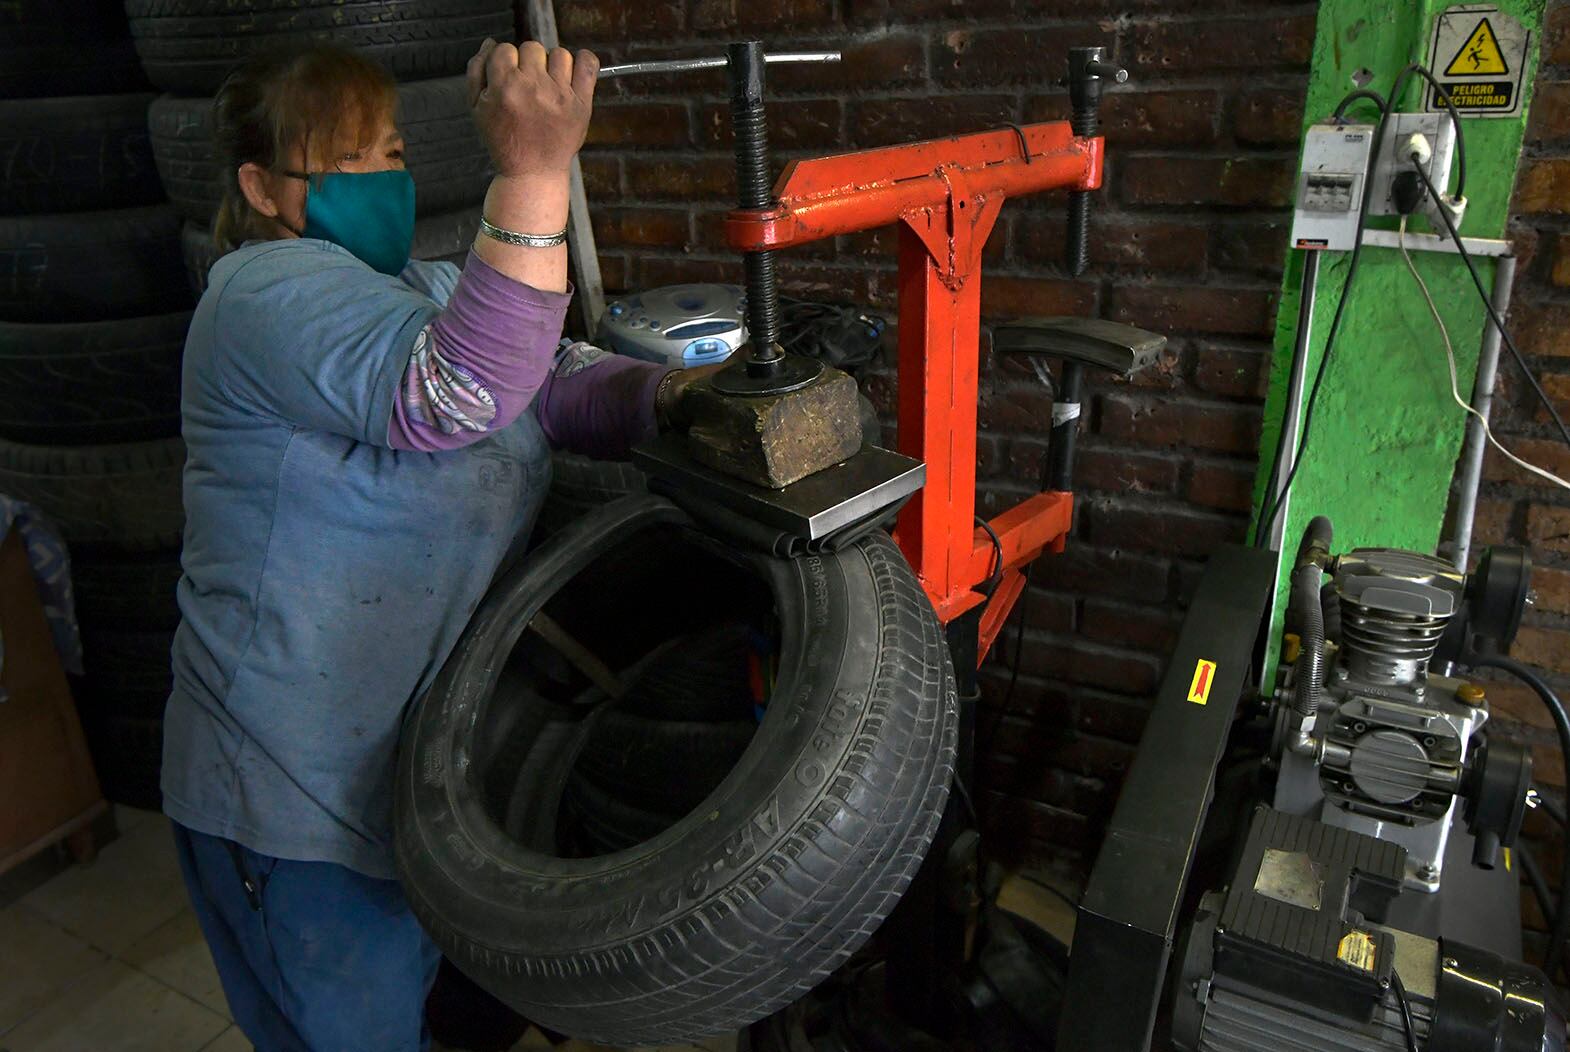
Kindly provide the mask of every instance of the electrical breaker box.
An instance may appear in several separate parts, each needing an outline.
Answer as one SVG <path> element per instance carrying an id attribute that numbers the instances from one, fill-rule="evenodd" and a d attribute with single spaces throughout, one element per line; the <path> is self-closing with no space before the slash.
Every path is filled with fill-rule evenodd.
<path id="1" fill-rule="evenodd" d="M 1368 177 L 1371 148 L 1375 130 L 1373 125 L 1344 123 L 1333 119 L 1310 126 L 1305 139 L 1297 190 L 1291 242 L 1295 248 L 1349 251 L 1355 247 L 1359 215 Z"/>

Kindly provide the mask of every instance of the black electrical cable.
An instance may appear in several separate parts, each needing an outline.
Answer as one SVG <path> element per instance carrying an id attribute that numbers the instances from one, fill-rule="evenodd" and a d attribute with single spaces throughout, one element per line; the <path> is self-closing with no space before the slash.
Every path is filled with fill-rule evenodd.
<path id="1" fill-rule="evenodd" d="M 1536 787 L 1539 805 L 1557 824 L 1563 827 L 1567 825 L 1567 814 L 1565 808 L 1559 802 L 1555 800 L 1541 787 Z"/>
<path id="2" fill-rule="evenodd" d="M 1256 528 L 1254 544 L 1257 548 L 1269 533 L 1301 467 L 1305 460 L 1318 396 L 1332 356 L 1335 339 L 1338 334 L 1351 287 L 1362 257 L 1363 245 L 1362 235 L 1372 195 L 1365 192 L 1360 208 L 1356 234 L 1356 242 L 1352 251 L 1346 279 L 1343 283 L 1321 358 L 1305 404 L 1301 439 L 1290 469 L 1278 495 L 1270 501 L 1267 512 L 1263 506 Z M 1386 126 L 1382 117 L 1375 134 L 1375 152 Z M 1282 434 L 1281 441 L 1288 441 L 1289 436 Z"/>
<path id="3" fill-rule="evenodd" d="M 1550 924 L 1556 912 L 1545 878 L 1533 852 L 1523 843 L 1518 843 L 1512 850 L 1529 885 L 1544 917 Z"/>
<path id="4" fill-rule="evenodd" d="M 997 732 L 1010 711 L 1021 667 L 1024 638 L 1028 627 L 1030 595 L 1036 561 L 1032 560 L 1025 569 L 1025 579 L 1018 606 L 1020 612 L 1017 621 L 1015 647 L 1011 663 L 1010 678 L 1004 697 L 988 727 L 985 739 L 977 737 L 977 756 L 989 753 Z M 1043 456 L 1038 489 L 1044 492 L 1048 490 L 1050 457 Z"/>
<path id="5" fill-rule="evenodd" d="M 1408 1052 L 1420 1052 L 1416 1037 L 1409 999 L 1404 985 L 1398 973 L 1392 968 L 1391 976 L 1392 984 L 1396 997 L 1402 1019 L 1406 1044 Z"/>
<path id="6" fill-rule="evenodd" d="M 1547 923 L 1551 929 L 1558 909 L 1554 905 L 1541 868 L 1534 855 L 1524 843 L 1518 842 L 1513 849 L 1521 869 Z"/>
<path id="7" fill-rule="evenodd" d="M 885 319 L 855 304 L 845 302 L 811 301 L 780 297 L 780 345 L 787 351 L 819 359 L 832 366 L 853 373 L 873 360 L 882 345 L 882 337 L 887 325 Z"/>
<path id="8" fill-rule="evenodd" d="M 1354 243 L 1346 279 L 1343 284 L 1318 368 L 1305 405 L 1301 440 L 1297 452 L 1278 497 L 1272 498 L 1268 510 L 1262 505 L 1253 544 L 1258 547 L 1269 533 L 1285 499 L 1306 456 L 1317 397 L 1322 386 L 1351 287 L 1361 259 L 1364 231 L 1373 195 L 1366 187 L 1359 210 Z M 1446 107 L 1455 128 L 1457 143 L 1457 197 L 1463 197 L 1466 177 L 1465 150 L 1460 121 L 1449 94 L 1424 66 L 1414 63 L 1401 71 L 1394 80 L 1388 104 L 1382 109 L 1371 146 L 1371 165 L 1378 163 L 1392 108 L 1412 75 L 1422 75 L 1434 88 Z M 1361 93 L 1353 92 L 1343 102 L 1357 98 Z M 1570 433 L 1566 433 L 1566 442 L 1570 445 Z"/>
<path id="9" fill-rule="evenodd" d="M 1494 654 L 1468 655 L 1462 663 L 1475 668 L 1481 667 L 1498 669 L 1516 677 L 1532 688 L 1549 711 L 1555 726 L 1560 748 L 1566 767 L 1570 770 L 1570 717 L 1561 701 L 1549 685 L 1532 669 L 1508 657 Z M 1570 859 L 1562 867 L 1559 897 L 1560 906 L 1553 918 L 1550 944 L 1543 971 L 1552 977 L 1561 961 L 1563 947 L 1570 932 L 1570 909 L 1563 908 L 1570 900 Z"/>
<path id="10" fill-rule="evenodd" d="M 994 548 L 994 560 L 988 579 L 983 585 L 981 589 L 989 601 L 1002 579 L 1003 573 L 1003 547 L 996 531 L 981 515 L 975 515 L 975 523 L 988 534 Z"/>
<path id="11" fill-rule="evenodd" d="M 985 531 L 992 542 L 994 553 L 992 568 L 987 581 L 983 583 L 980 589 L 985 596 L 982 605 L 983 609 L 989 605 L 1002 579 L 1004 570 L 1003 565 L 1004 556 L 1002 543 L 995 529 L 981 515 L 975 515 L 975 524 Z M 990 725 L 986 743 L 988 751 L 1001 719 L 999 714 Z M 968 793 L 966 801 L 974 824 L 979 828 L 980 822 L 975 808 L 968 798 Z M 979 736 L 977 742 L 977 755 L 981 754 Z"/>
<path id="12" fill-rule="evenodd" d="M 1567 446 L 1570 446 L 1570 431 L 1532 372 L 1524 357 L 1515 345 L 1498 314 L 1456 227 L 1445 208 L 1440 206 L 1437 211 L 1463 262 L 1483 302 L 1492 323 L 1498 330 L 1505 345 L 1537 398 L 1546 409 Z M 1413 166 L 1430 194 L 1437 200 L 1439 196 L 1424 168 L 1414 160 Z"/>
<path id="13" fill-rule="evenodd" d="M 978 755 L 989 752 L 1002 723 L 1011 710 L 1022 662 L 1022 652 L 1029 619 L 1030 591 L 1035 563 L 1031 562 L 1025 570 L 1025 582 L 1018 605 L 1020 611 L 1016 626 L 1016 639 L 1011 664 L 1009 683 L 1002 700 L 988 727 L 984 741 L 978 737 Z"/>
<path id="14" fill-rule="evenodd" d="M 1366 99 L 1374 102 L 1382 115 L 1387 111 L 1388 106 L 1384 98 L 1375 91 L 1368 89 L 1359 89 L 1348 94 L 1337 105 L 1333 113 L 1333 117 L 1338 119 L 1342 118 L 1350 104 L 1360 99 Z"/>

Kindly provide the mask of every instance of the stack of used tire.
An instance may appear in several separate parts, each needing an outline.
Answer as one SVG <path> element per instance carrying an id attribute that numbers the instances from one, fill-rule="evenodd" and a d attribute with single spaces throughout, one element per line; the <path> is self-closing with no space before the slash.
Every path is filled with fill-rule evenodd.
<path id="1" fill-rule="evenodd" d="M 122 803 L 156 808 L 164 704 L 170 689 L 169 649 L 179 617 L 175 599 L 181 533 L 180 360 L 192 308 L 216 253 L 207 231 L 221 192 L 210 121 L 212 95 L 235 63 L 262 47 L 319 39 L 359 49 L 382 61 L 400 80 L 401 120 L 418 189 L 417 258 L 464 258 L 489 178 L 487 155 L 471 124 L 460 74 L 484 37 L 512 38 L 511 0 L 124 0 L 11 0 L 0 6 L 0 153 L 7 182 L 0 200 L 0 492 L 35 503 L 55 520 L 71 545 L 87 675 L 75 691 L 105 794 Z"/>
<path id="2" fill-rule="evenodd" d="M 122 802 L 156 806 L 161 711 L 168 692 L 168 643 L 178 618 L 173 597 L 180 529 L 179 362 L 193 300 L 183 279 L 178 217 L 164 198 L 148 141 L 146 113 L 154 94 L 139 68 L 120 0 L 17 0 L 0 6 L 0 154 L 6 183 L 0 198 L 0 492 L 38 505 L 60 527 L 71 548 L 87 675 L 75 688 L 87 739 L 107 795 Z"/>
<path id="3" fill-rule="evenodd" d="M 213 144 L 212 97 L 235 64 L 257 51 L 305 40 L 317 40 L 352 48 L 380 62 L 399 80 L 399 126 L 406 138 L 405 160 L 416 184 L 417 218 L 412 257 L 425 260 L 448 259 L 461 264 L 478 226 L 480 206 L 491 176 L 489 158 L 469 116 L 463 72 L 468 59 L 487 36 L 510 40 L 513 28 L 512 4 L 503 0 L 125 0 L 147 77 L 168 93 L 154 101 L 147 115 L 153 150 L 167 195 L 184 221 L 181 237 L 188 280 L 199 294 L 218 253 L 209 230 L 222 195 L 222 172 Z"/>

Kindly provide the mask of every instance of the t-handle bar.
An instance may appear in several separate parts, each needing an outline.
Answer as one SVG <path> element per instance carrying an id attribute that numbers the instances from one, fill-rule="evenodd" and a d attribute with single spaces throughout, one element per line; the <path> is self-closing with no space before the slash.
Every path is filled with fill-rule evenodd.
<path id="1" fill-rule="evenodd" d="M 597 76 L 602 79 L 632 75 L 676 73 L 726 67 L 730 61 L 727 55 L 683 59 L 634 62 L 602 67 Z M 787 63 L 821 63 L 842 61 L 841 51 L 811 51 L 807 52 L 780 52 L 764 54 L 763 58 L 766 64 Z"/>

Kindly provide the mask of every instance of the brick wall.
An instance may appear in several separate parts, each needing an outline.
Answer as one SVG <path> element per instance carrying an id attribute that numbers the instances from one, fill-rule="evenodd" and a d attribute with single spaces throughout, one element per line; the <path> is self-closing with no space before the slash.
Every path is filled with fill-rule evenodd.
<path id="1" fill-rule="evenodd" d="M 1519 259 L 1509 322 L 1511 333 L 1561 415 L 1570 420 L 1570 3 L 1549 0 L 1536 87 L 1511 213 L 1509 235 Z M 1533 555 L 1536 602 L 1528 613 L 1512 655 L 1545 671 L 1563 698 L 1570 699 L 1570 494 L 1533 478 L 1490 450 L 1478 506 L 1477 543 L 1529 544 Z M 1570 452 L 1553 434 L 1547 418 L 1505 353 L 1494 411 L 1494 432 L 1519 455 L 1563 477 L 1570 477 Z M 1565 772 L 1549 719 L 1533 693 L 1513 684 L 1489 685 L 1495 716 L 1511 737 L 1534 745 L 1537 781 L 1563 792 Z M 1563 857 L 1562 838 L 1541 813 L 1528 817 L 1527 832 L 1554 888 Z M 1525 912 L 1529 926 L 1543 928 L 1542 916 L 1528 895 Z M 1540 952 L 1544 940 L 1537 938 L 1531 948 Z"/>
<path id="2" fill-rule="evenodd" d="M 1061 269 L 1063 199 L 1054 195 L 1009 202 L 988 246 L 983 301 L 987 317 L 1071 312 L 1129 321 L 1170 335 L 1165 361 L 1131 383 L 1092 379 L 1078 462 L 1082 508 L 1068 552 L 1039 564 L 1029 602 L 1031 628 L 1011 708 L 981 764 L 978 791 L 994 825 L 1019 853 L 1072 866 L 1085 861 L 1143 727 L 1149 699 L 1205 554 L 1244 533 L 1315 19 L 1315 4 L 876 0 L 564 0 L 557 9 L 563 40 L 596 49 L 607 62 L 717 51 L 726 40 L 757 34 L 774 47 L 842 47 L 843 65 L 771 69 L 771 138 L 777 160 L 1067 115 L 1058 79 L 1069 44 L 1107 43 L 1131 71 L 1131 84 L 1108 95 L 1102 114 L 1110 148 L 1088 275 L 1071 281 Z M 740 280 L 718 223 L 734 192 L 722 73 L 606 82 L 583 158 L 607 287 L 618 290 L 690 280 Z M 1570 9 L 1554 0 L 1513 234 L 1524 256 L 1512 325 L 1552 391 L 1570 400 L 1570 84 Z M 1531 541 L 1539 558 L 1538 601 L 1516 653 L 1561 675 L 1570 671 L 1570 503 L 1491 459 L 1478 542 Z M 1049 401 L 1030 374 L 992 363 L 983 341 L 978 477 L 983 510 L 1006 506 L 1031 490 L 1043 452 Z M 787 291 L 895 306 L 892 228 L 785 253 L 781 267 Z M 1570 454 L 1550 440 L 1507 367 L 1501 425 L 1526 455 L 1570 473 Z M 1564 777 L 1545 719 L 1520 690 L 1494 689 L 1510 733 L 1538 745 L 1543 774 L 1559 785 Z M 1009 675 L 997 661 L 985 669 L 983 728 L 989 727 Z M 892 372 L 874 369 L 866 386 L 892 424 Z"/>

